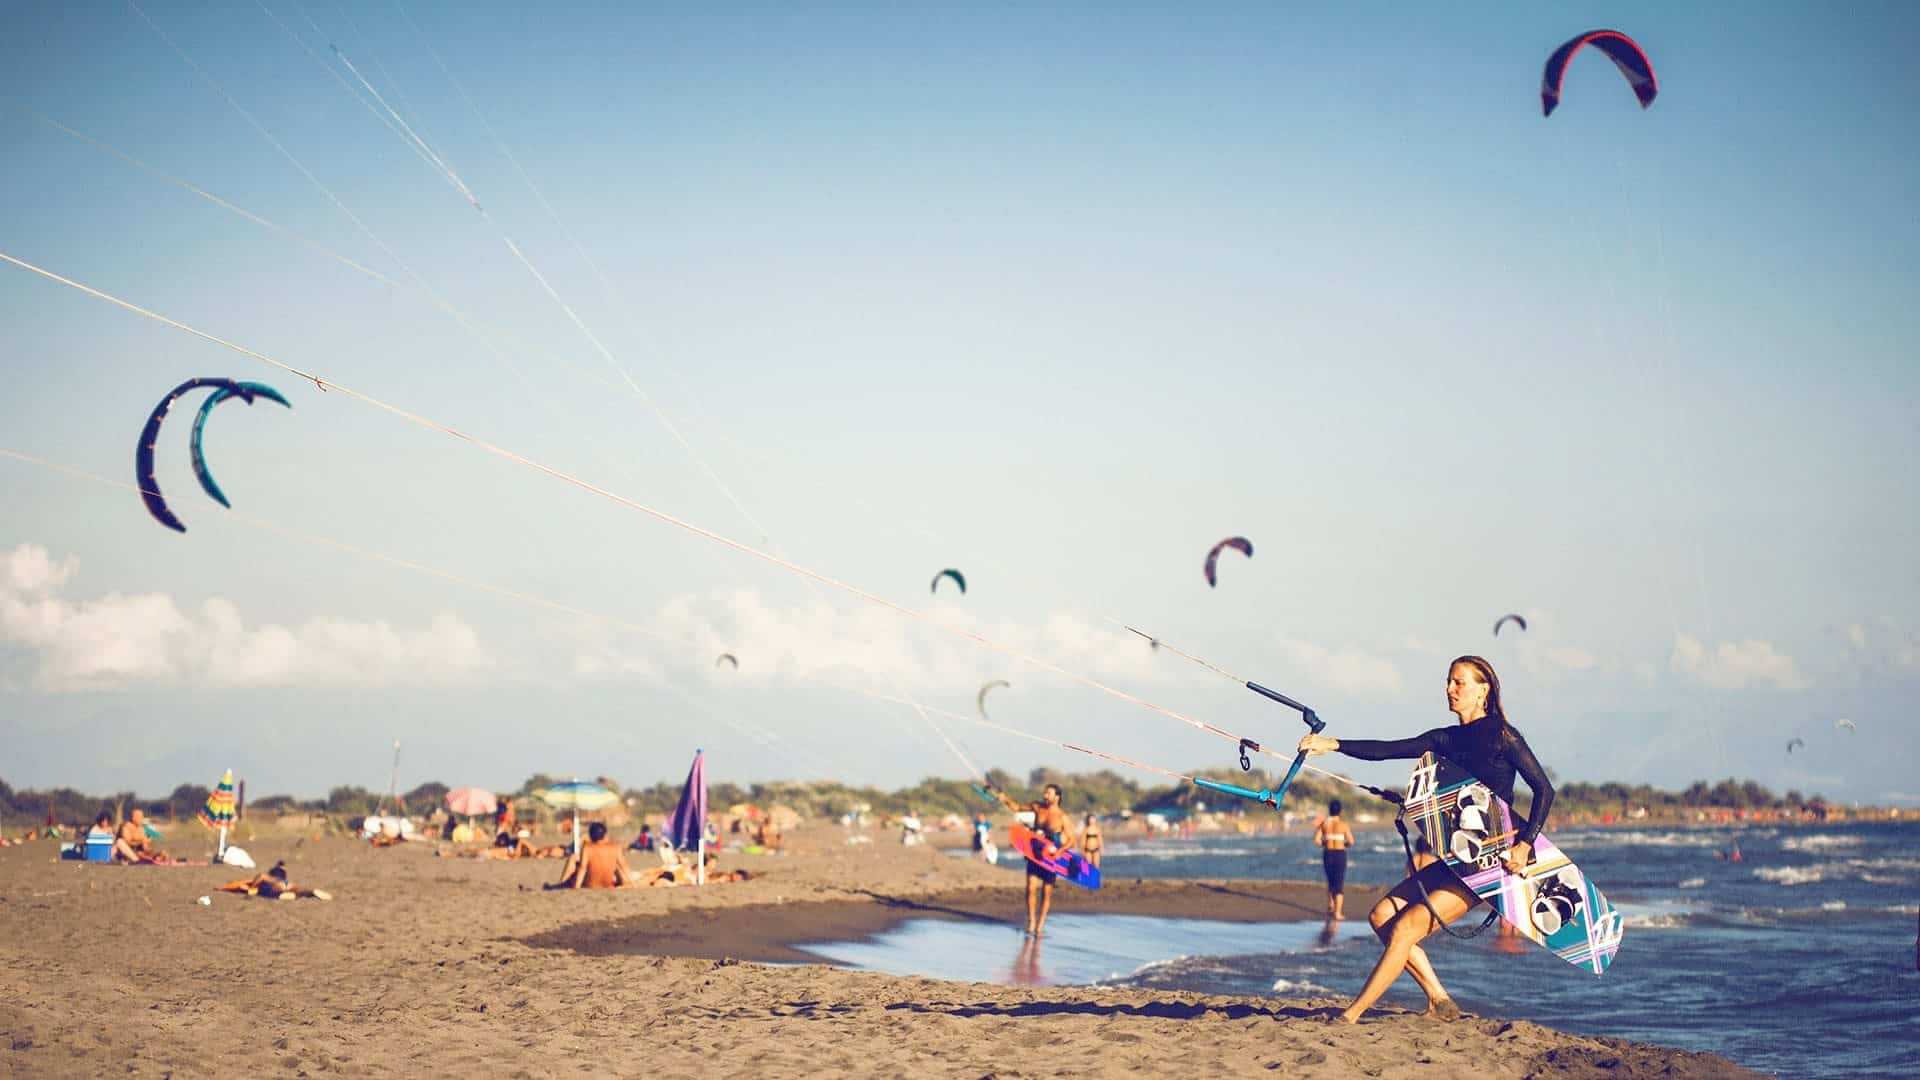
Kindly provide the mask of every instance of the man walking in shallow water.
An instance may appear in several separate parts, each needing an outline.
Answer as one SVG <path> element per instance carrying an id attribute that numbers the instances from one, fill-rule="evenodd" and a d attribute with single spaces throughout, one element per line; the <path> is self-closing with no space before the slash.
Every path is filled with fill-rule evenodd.
<path id="1" fill-rule="evenodd" d="M 1063 791 L 1058 785 L 1049 783 L 1044 787 L 1041 801 L 1023 805 L 1016 802 L 996 786 L 989 790 L 1005 808 L 1016 813 L 1031 811 L 1034 816 L 1034 828 L 1044 839 L 1062 849 L 1070 849 L 1075 846 L 1068 819 L 1061 805 Z M 1027 934 L 1036 938 L 1042 935 L 1046 918 L 1050 908 L 1056 874 L 1027 860 L 1026 871 Z"/>

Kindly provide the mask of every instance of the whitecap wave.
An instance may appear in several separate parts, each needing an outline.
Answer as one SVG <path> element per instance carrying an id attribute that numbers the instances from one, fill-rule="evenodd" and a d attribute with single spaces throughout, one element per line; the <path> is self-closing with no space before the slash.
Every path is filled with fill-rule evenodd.
<path id="1" fill-rule="evenodd" d="M 1863 841 L 1861 837 L 1835 834 L 1810 834 L 1810 835 L 1790 837 L 1782 841 L 1781 847 L 1786 850 L 1808 852 L 1860 846 Z"/>
<path id="2" fill-rule="evenodd" d="M 1292 980 L 1285 978 L 1278 978 L 1270 989 L 1275 993 L 1334 995 L 1338 992 L 1330 988 L 1305 980 Z"/>
<path id="3" fill-rule="evenodd" d="M 1753 870 L 1753 876 L 1772 883 L 1790 886 L 1821 882 L 1827 878 L 1823 868 L 1819 866 L 1811 867 L 1760 867 Z"/>
<path id="4" fill-rule="evenodd" d="M 1678 883 L 1677 888 L 1686 889 L 1694 889 L 1703 887 L 1707 884 L 1707 879 L 1703 877 L 1694 877 L 1682 881 Z"/>

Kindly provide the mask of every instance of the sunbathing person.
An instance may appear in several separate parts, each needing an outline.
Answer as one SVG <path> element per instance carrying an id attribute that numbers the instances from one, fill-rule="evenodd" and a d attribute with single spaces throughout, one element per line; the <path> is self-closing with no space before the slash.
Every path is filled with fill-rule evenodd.
<path id="1" fill-rule="evenodd" d="M 113 861 L 134 864 L 149 864 L 162 865 L 172 863 L 172 859 L 166 852 L 153 848 L 151 840 L 147 833 L 144 812 L 136 807 L 130 813 L 127 821 L 119 827 L 113 847 Z"/>
<path id="2" fill-rule="evenodd" d="M 563 887 L 576 888 L 611 888 L 630 887 L 636 884 L 636 875 L 626 861 L 619 845 L 606 839 L 608 830 L 604 823 L 595 821 L 590 825 L 588 831 L 589 841 L 583 846 L 575 859 L 569 861 L 568 867 L 559 884 Z"/>
<path id="3" fill-rule="evenodd" d="M 234 881 L 218 887 L 220 891 L 279 900 L 298 898 L 312 898 L 331 901 L 332 896 L 324 890 L 298 887 L 290 883 L 283 859 L 277 863 L 268 871 L 251 878 Z"/>
<path id="4" fill-rule="evenodd" d="M 529 833 L 522 829 L 517 837 L 502 833 L 498 835 L 492 847 L 471 849 L 455 852 L 457 856 L 492 860 L 505 860 L 537 857 L 536 850 L 530 842 Z"/>

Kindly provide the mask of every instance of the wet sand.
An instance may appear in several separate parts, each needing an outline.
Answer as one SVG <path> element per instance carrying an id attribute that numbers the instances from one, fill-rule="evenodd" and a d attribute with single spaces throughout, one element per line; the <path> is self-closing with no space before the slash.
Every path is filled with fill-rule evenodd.
<path id="1" fill-rule="evenodd" d="M 125 868 L 56 861 L 50 842 L 0 849 L 0 1071 L 18 1075 L 231 1075 L 242 1070 L 383 1075 L 479 1068 L 503 1077 L 595 1072 L 683 1075 L 1084 1076 L 1263 1069 L 1294 1077 L 1426 1076 L 1440 1069 L 1486 1077 L 1752 1076 L 1720 1058 L 1486 1018 L 1446 1024 L 1390 1009 L 1356 1029 L 1323 1023 L 1344 1000 L 1218 997 L 1096 988 L 1021 988 L 852 972 L 810 962 L 804 943 L 860 938 L 914 917 L 1023 921 L 1019 875 L 931 850 L 879 842 L 849 847 L 837 827 L 796 831 L 790 856 L 725 856 L 724 865 L 754 871 L 756 880 L 697 888 L 544 892 L 559 862 L 487 862 L 434 856 L 431 843 L 380 851 L 348 839 L 241 838 L 264 867 L 285 856 L 296 883 L 329 889 L 335 901 L 265 901 L 215 893 L 215 885 L 245 875 L 231 867 Z M 1097 894 L 1061 887 L 1055 913 L 1105 911 L 1243 921 L 1319 918 L 1324 895 L 1315 884 L 1230 882 L 1179 883 L 1115 881 Z M 175 851 L 196 853 L 205 842 L 192 824 L 175 828 Z M 1365 912 L 1374 889 L 1353 887 L 1348 911 Z"/>

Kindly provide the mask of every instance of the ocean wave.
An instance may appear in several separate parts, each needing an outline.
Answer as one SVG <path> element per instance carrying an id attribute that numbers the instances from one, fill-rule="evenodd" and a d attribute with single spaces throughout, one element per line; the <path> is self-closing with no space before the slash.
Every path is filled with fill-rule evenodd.
<path id="1" fill-rule="evenodd" d="M 1878 884 L 1906 884 L 1916 871 L 1920 871 L 1920 859 L 1880 856 L 1871 858 L 1854 858 L 1828 861 L 1803 867 L 1760 867 L 1753 870 L 1753 876 L 1777 884 L 1792 886 L 1832 880 L 1855 880 Z"/>
<path id="2" fill-rule="evenodd" d="M 1781 846 L 1785 850 L 1806 852 L 1831 850 L 1836 848 L 1857 847 L 1864 841 L 1861 837 L 1835 834 L 1812 834 L 1803 836 L 1790 837 L 1782 841 Z"/>
<path id="3" fill-rule="evenodd" d="M 1695 925 L 1695 917 L 1692 913 L 1666 911 L 1668 912 L 1623 915 L 1624 927 L 1638 929 L 1669 929 Z"/>
<path id="4" fill-rule="evenodd" d="M 1694 889 L 1704 887 L 1707 883 L 1707 879 L 1703 877 L 1694 877 L 1679 882 L 1676 887 L 1682 889 Z"/>
<path id="5" fill-rule="evenodd" d="M 1305 980 L 1296 981 L 1285 978 L 1278 978 L 1272 986 L 1271 991 L 1277 993 L 1335 995 L 1336 991 L 1330 988 Z"/>
<path id="6" fill-rule="evenodd" d="M 1640 847 L 1717 847 L 1727 840 L 1725 836 L 1698 832 L 1654 832 L 1601 830 L 1569 831 L 1556 833 L 1552 837 L 1557 844 L 1563 841 L 1582 848 L 1627 846 Z"/>

